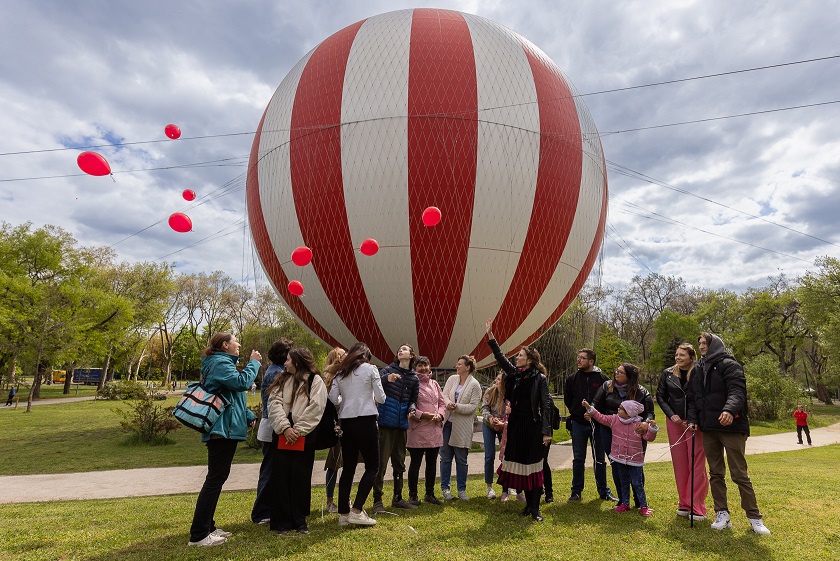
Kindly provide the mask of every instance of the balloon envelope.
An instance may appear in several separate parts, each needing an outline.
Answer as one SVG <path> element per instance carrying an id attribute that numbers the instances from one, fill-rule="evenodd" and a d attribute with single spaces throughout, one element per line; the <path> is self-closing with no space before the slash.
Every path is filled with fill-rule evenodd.
<path id="1" fill-rule="evenodd" d="M 288 283 L 288 291 L 293 295 L 298 297 L 303 295 L 304 292 L 304 288 L 302 283 L 296 280 L 294 280 Z"/>
<path id="2" fill-rule="evenodd" d="M 312 259 L 312 250 L 307 247 L 303 246 L 295 249 L 292 253 L 292 260 L 295 265 L 302 267 L 310 263 Z"/>
<path id="3" fill-rule="evenodd" d="M 103 176 L 111 173 L 111 169 L 106 159 L 98 153 L 87 151 L 80 154 L 77 158 L 77 163 L 81 170 L 89 175 L 98 176 Z"/>
<path id="4" fill-rule="evenodd" d="M 168 138 L 173 139 L 178 139 L 181 135 L 181 130 L 177 125 L 173 124 L 168 124 L 165 128 L 165 133 Z"/>
<path id="5" fill-rule="evenodd" d="M 367 239 L 362 242 L 360 249 L 361 253 L 367 256 L 372 256 L 377 253 L 379 249 L 379 245 L 377 241 L 373 239 Z"/>
<path id="6" fill-rule="evenodd" d="M 182 196 L 184 199 L 188 201 L 192 201 L 196 199 L 196 192 L 190 189 L 187 189 L 182 192 Z"/>
<path id="7" fill-rule="evenodd" d="M 191 231 L 192 227 L 191 219 L 184 213 L 177 212 L 170 215 L 168 222 L 170 227 L 177 232 L 183 233 Z"/>
<path id="8" fill-rule="evenodd" d="M 440 222 L 441 218 L 441 211 L 436 207 L 431 206 L 425 209 L 423 213 L 422 218 L 424 225 L 429 226 L 435 226 Z"/>
<path id="9" fill-rule="evenodd" d="M 380 362 L 390 362 L 399 346 L 407 341 L 434 366 L 452 367 L 461 354 L 474 354 L 482 367 L 494 361 L 486 342 L 484 320 L 495 317 L 494 333 L 503 351 L 508 354 L 535 340 L 565 312 L 589 275 L 601 245 L 607 212 L 606 166 L 597 129 L 581 97 L 549 57 L 526 39 L 487 19 L 454 11 L 422 8 L 381 14 L 349 26 L 322 41 L 288 72 L 269 103 L 254 139 L 247 176 L 247 205 L 253 241 L 267 276 L 296 317 L 328 345 L 346 347 L 363 340 Z M 320 257 L 305 269 L 298 269 L 286 258 L 293 249 L 304 244 Z M 365 238 L 378 239 L 390 249 L 372 260 L 356 250 Z M 432 205 L 448 219 L 428 228 L 420 217 Z M 293 277 L 305 284 L 307 300 L 293 298 L 287 286 Z"/>

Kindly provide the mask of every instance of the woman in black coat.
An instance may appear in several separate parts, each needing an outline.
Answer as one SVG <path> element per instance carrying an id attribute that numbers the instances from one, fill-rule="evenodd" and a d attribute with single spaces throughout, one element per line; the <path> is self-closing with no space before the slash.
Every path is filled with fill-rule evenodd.
<path id="1" fill-rule="evenodd" d="M 504 372 L 505 398 L 510 402 L 511 412 L 508 419 L 508 437 L 497 483 L 504 489 L 512 488 L 525 490 L 526 506 L 522 512 L 523 516 L 531 515 L 535 521 L 543 521 L 539 508 L 539 502 L 544 481 L 543 462 L 545 447 L 550 445 L 553 433 L 551 425 L 551 399 L 544 367 L 541 362 L 539 352 L 532 347 L 524 346 L 515 357 L 515 366 L 504 356 L 491 331 L 493 319 L 486 321 L 486 330 L 489 345 L 499 366 Z"/>

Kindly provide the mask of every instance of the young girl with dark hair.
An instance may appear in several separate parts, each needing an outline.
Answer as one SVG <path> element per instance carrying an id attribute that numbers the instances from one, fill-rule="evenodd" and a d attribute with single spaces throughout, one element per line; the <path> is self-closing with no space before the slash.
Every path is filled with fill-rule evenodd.
<path id="1" fill-rule="evenodd" d="M 270 528 L 283 535 L 294 529 L 299 533 L 305 534 L 309 532 L 305 517 L 310 514 L 311 498 L 311 480 L 315 451 L 313 438 L 306 438 L 316 429 L 323 414 L 327 398 L 327 391 L 311 352 L 305 348 L 295 348 L 289 351 L 284 370 L 269 387 L 269 421 L 275 433 L 275 456 L 269 485 L 272 496 Z M 293 446 L 300 438 L 305 439 L 303 450 L 276 447 L 276 442 L 281 439 Z"/>
<path id="2" fill-rule="evenodd" d="M 380 380 L 379 371 L 370 361 L 372 357 L 366 344 L 359 342 L 350 348 L 334 378 L 329 393 L 329 399 L 336 405 L 343 432 L 341 442 L 344 465 L 339 484 L 338 504 L 339 526 L 351 524 L 370 526 L 376 524 L 375 520 L 369 517 L 362 508 L 373 486 L 379 466 L 379 438 L 377 424 L 378 411 L 375 403 L 384 403 L 386 397 Z M 365 467 L 352 508 L 349 504 L 351 490 L 360 452 L 364 461 Z"/>

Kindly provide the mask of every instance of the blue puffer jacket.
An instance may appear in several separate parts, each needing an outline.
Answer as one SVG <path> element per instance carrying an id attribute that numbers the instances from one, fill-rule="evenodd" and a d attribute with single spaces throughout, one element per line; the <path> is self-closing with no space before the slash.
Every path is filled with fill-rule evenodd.
<path id="1" fill-rule="evenodd" d="M 378 405 L 378 423 L 380 427 L 407 430 L 408 426 L 408 413 L 416 409 L 419 387 L 419 380 L 413 370 L 400 368 L 398 361 L 380 370 L 381 382 L 387 398 L 384 403 Z M 400 374 L 401 378 L 393 382 L 389 382 L 387 378 L 390 373 Z"/>
<path id="2" fill-rule="evenodd" d="M 202 442 L 209 441 L 213 435 L 232 440 L 245 441 L 248 424 L 257 417 L 247 408 L 246 399 L 246 394 L 255 380 L 261 363 L 255 359 L 250 360 L 241 373 L 235 367 L 240 357 L 222 352 L 217 352 L 212 355 L 202 357 L 201 371 L 204 380 L 204 384 L 208 391 L 218 393 L 227 399 L 230 404 L 216 422 L 209 434 L 202 434 Z"/>

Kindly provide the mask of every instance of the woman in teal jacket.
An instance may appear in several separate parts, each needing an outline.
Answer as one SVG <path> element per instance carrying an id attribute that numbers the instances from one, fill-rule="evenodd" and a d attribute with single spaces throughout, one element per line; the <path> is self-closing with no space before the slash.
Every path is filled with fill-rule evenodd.
<path id="1" fill-rule="evenodd" d="M 229 404 L 221 416 L 217 420 L 209 434 L 202 435 L 202 441 L 206 443 L 208 454 L 208 470 L 206 478 L 197 500 L 190 532 L 189 545 L 205 546 L 222 545 L 231 534 L 215 526 L 214 515 L 222 487 L 229 475 L 233 458 L 238 442 L 246 439 L 247 428 L 257 417 L 246 407 L 246 392 L 254 382 L 260 367 L 261 353 L 252 350 L 248 364 L 240 373 L 236 367 L 239 357 L 240 344 L 231 333 L 218 333 L 211 336 L 209 348 L 204 351 L 201 369 L 203 382 L 207 390 L 223 396 Z"/>

